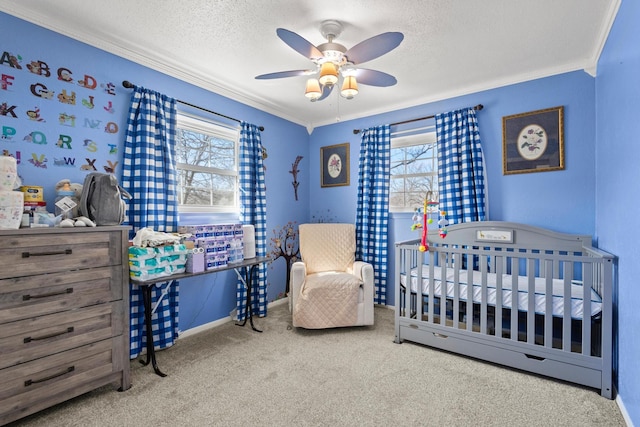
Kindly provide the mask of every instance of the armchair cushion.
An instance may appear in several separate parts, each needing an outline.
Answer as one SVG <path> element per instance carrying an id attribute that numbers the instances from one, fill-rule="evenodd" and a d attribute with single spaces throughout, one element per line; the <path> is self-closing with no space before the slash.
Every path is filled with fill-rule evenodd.
<path id="1" fill-rule="evenodd" d="M 319 325 L 325 325 L 331 327 L 353 326 L 357 320 L 358 293 L 362 282 L 359 278 L 349 273 L 333 272 L 324 272 L 322 273 L 315 273 L 307 276 L 306 281 L 298 298 L 298 302 L 295 307 L 293 315 L 296 319 L 296 325 L 315 329 Z"/>

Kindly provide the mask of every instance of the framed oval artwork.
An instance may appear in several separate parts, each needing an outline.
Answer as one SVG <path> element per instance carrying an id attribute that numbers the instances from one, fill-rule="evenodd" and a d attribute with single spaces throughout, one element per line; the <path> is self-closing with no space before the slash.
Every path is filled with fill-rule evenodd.
<path id="1" fill-rule="evenodd" d="M 350 184 L 349 163 L 349 143 L 344 143 L 320 148 L 320 161 L 321 187 L 347 186 Z"/>
<path id="2" fill-rule="evenodd" d="M 503 175 L 521 173 L 551 171 L 564 169 L 563 124 L 563 106 L 556 107 L 503 117 Z"/>

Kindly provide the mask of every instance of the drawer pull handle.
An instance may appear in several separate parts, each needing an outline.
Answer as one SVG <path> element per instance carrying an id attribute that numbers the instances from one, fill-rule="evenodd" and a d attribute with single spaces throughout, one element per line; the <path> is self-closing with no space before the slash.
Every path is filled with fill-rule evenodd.
<path id="1" fill-rule="evenodd" d="M 24 383 L 25 387 L 27 387 L 33 384 L 42 383 L 61 376 L 74 371 L 75 370 L 75 366 L 71 366 L 64 370 L 64 371 L 41 379 L 35 380 L 26 380 Z"/>
<path id="2" fill-rule="evenodd" d="M 72 254 L 72 249 L 66 249 L 62 251 L 41 252 L 39 253 L 23 252 L 22 254 L 22 258 L 26 258 L 38 256 L 60 255 L 65 255 Z"/>
<path id="3" fill-rule="evenodd" d="M 33 341 L 43 340 L 51 338 L 69 333 L 71 333 L 74 331 L 74 327 L 69 327 L 64 331 L 50 334 L 39 337 L 26 337 L 24 338 L 24 342 L 25 344 L 30 342 Z"/>
<path id="4" fill-rule="evenodd" d="M 56 296 L 60 295 L 73 293 L 73 288 L 68 288 L 66 289 L 58 292 L 54 292 L 36 295 L 23 295 L 23 301 L 27 301 L 32 299 L 45 298 Z"/>

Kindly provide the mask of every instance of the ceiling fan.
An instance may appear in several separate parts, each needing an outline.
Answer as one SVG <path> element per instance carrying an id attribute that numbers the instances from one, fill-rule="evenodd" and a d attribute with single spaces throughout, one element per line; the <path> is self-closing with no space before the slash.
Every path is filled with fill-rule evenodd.
<path id="1" fill-rule="evenodd" d="M 321 32 L 328 42 L 316 46 L 294 32 L 281 28 L 276 29 L 277 36 L 294 50 L 311 60 L 315 65 L 315 69 L 285 71 L 259 75 L 254 78 L 259 79 L 274 79 L 298 76 L 315 76 L 308 79 L 306 85 L 305 96 L 312 101 L 318 101 L 326 98 L 331 94 L 334 87 L 339 81 L 339 77 L 342 77 L 341 95 L 349 100 L 358 94 L 358 83 L 371 86 L 384 87 L 395 85 L 397 81 L 395 77 L 383 72 L 359 67 L 359 64 L 375 59 L 393 50 L 402 42 L 404 35 L 399 32 L 386 32 L 370 38 L 361 42 L 349 49 L 333 41 L 342 33 L 343 25 L 335 20 L 326 20 L 321 23 Z"/>

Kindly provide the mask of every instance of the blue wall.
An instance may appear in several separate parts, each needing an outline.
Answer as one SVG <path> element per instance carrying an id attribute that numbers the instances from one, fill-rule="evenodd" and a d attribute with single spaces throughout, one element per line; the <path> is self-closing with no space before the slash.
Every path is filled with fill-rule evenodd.
<path id="1" fill-rule="evenodd" d="M 640 5 L 637 1 L 623 0 L 598 65 L 598 75 L 596 87 L 597 132 L 596 167 L 596 230 L 599 247 L 619 256 L 617 309 L 618 375 L 618 391 L 630 418 L 636 425 L 640 425 L 640 335 L 637 331 L 640 324 L 640 287 L 635 283 L 640 274 L 640 265 L 637 261 L 639 254 L 640 229 L 636 223 L 640 209 L 640 139 L 638 135 L 638 102 L 640 98 L 640 30 Z"/>
<path id="2" fill-rule="evenodd" d="M 335 143 L 350 142 L 351 152 L 351 185 L 347 187 L 335 187 L 320 189 L 311 201 L 310 211 L 318 210 L 325 206 L 330 207 L 343 219 L 352 221 L 355 214 L 359 136 L 352 133 L 353 129 L 425 116 L 483 103 L 484 109 L 477 113 L 488 175 L 490 219 L 517 221 L 561 231 L 593 234 L 595 230 L 594 218 L 595 204 L 593 193 L 595 182 L 594 171 L 595 127 L 595 79 L 581 71 L 500 88 L 404 110 L 326 126 L 314 130 L 310 138 L 311 163 L 319 164 L 319 147 Z M 556 106 L 564 106 L 565 120 L 565 170 L 559 171 L 521 174 L 504 176 L 502 172 L 502 116 Z M 311 174 L 310 181 L 312 188 L 319 188 L 319 174 Z M 434 120 L 417 123 L 422 126 Z"/>
<path id="3" fill-rule="evenodd" d="M 131 90 L 122 87 L 122 81 L 127 80 L 199 106 L 265 127 L 261 140 L 267 149 L 266 169 L 267 203 L 267 231 L 283 226 L 289 221 L 304 222 L 309 216 L 309 184 L 308 133 L 306 128 L 199 88 L 163 74 L 0 12 L 0 25 L 4 34 L 0 48 L 0 77 L 5 74 L 6 88 L 0 85 L 0 105 L 6 102 L 8 107 L 15 106 L 7 115 L 0 115 L 0 129 L 4 129 L 7 137 L 0 139 L 0 149 L 20 157 L 19 172 L 25 185 L 43 186 L 47 207 L 52 211 L 55 197 L 55 183 L 64 177 L 81 184 L 89 170 L 82 169 L 88 157 L 100 172 L 104 172 L 103 166 L 117 163 L 115 175 L 121 177 L 122 145 Z M 226 317 L 235 306 L 235 272 L 226 272 L 181 281 L 179 329 L 184 330 Z M 285 291 L 285 262 L 279 258 L 268 269 L 268 297 L 271 302 Z M 289 170 L 297 155 L 301 155 L 299 200 L 295 202 Z M 236 221 L 238 216 L 180 216 L 181 223 L 195 223 Z M 56 92 L 51 99 L 35 96 L 30 89 L 32 84 L 41 84 Z M 27 66 L 33 61 L 42 61 L 48 65 L 51 75 L 32 73 Z M 56 98 L 63 89 L 69 95 L 76 92 L 76 105 L 64 104 Z M 73 80 L 69 82 L 58 80 L 57 70 L 70 70 Z M 75 122 L 61 124 L 59 117 L 63 113 L 76 116 Z M 40 121 L 28 119 L 26 111 L 40 109 Z M 110 121 L 117 126 L 118 132 L 110 134 L 103 130 Z M 92 95 L 96 106 L 90 110 L 82 103 L 82 99 L 88 100 Z M 96 83 L 93 90 L 78 84 L 81 79 Z M 40 136 L 31 142 L 24 137 L 34 132 Z M 36 159 L 48 159 L 37 166 L 31 161 L 34 153 Z M 17 57 L 19 68 L 11 65 L 10 56 Z M 111 100 L 114 113 L 109 113 L 104 108 Z M 65 135 L 62 146 L 56 145 L 59 135 Z M 104 92 L 107 85 L 112 93 Z"/>

